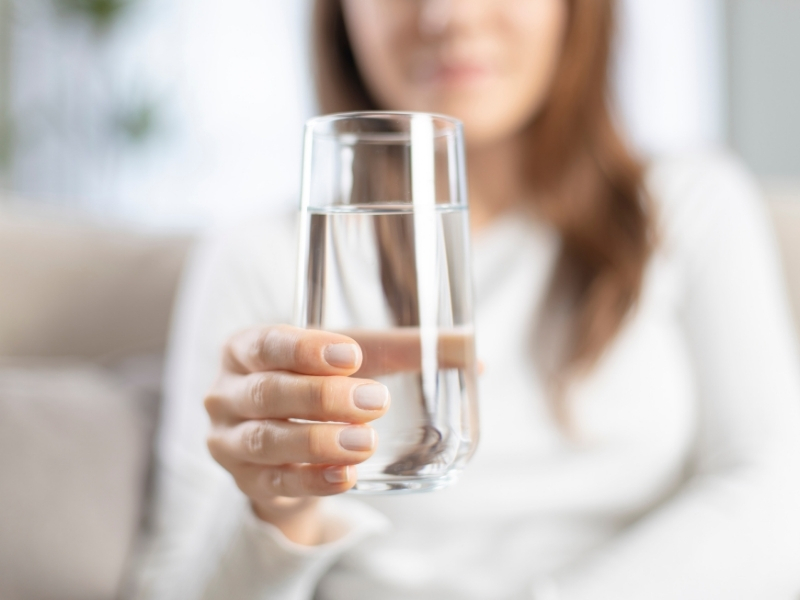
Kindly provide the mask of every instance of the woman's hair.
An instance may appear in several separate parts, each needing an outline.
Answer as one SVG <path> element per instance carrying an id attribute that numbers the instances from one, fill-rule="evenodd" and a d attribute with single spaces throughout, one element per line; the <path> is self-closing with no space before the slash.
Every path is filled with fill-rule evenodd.
<path id="1" fill-rule="evenodd" d="M 654 242 L 653 214 L 643 186 L 643 169 L 622 140 L 612 120 L 608 102 L 608 76 L 614 26 L 614 0 L 568 0 L 569 20 L 559 65 L 548 98 L 527 128 L 527 172 L 537 215 L 557 231 L 562 242 L 550 289 L 549 304 L 540 338 L 564 340 L 559 350 L 548 345 L 541 354 L 549 356 L 553 364 L 543 364 L 557 386 L 592 367 L 618 332 L 638 298 L 645 268 Z M 315 76 L 320 109 L 324 113 L 378 109 L 361 77 L 349 42 L 340 0 L 316 0 L 314 16 L 314 40 Z M 560 335 L 549 337 L 545 331 L 560 322 Z"/>

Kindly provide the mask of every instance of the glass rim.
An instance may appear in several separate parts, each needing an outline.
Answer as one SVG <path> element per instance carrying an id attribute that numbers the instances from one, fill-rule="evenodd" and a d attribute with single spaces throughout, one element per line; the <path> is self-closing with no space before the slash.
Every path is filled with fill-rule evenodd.
<path id="1" fill-rule="evenodd" d="M 352 136 L 357 138 L 363 134 L 356 132 L 344 132 L 338 134 L 320 129 L 324 126 L 332 125 L 338 122 L 353 121 L 360 119 L 384 119 L 389 120 L 393 119 L 411 121 L 412 117 L 424 115 L 432 119 L 434 126 L 434 137 L 442 137 L 450 135 L 463 135 L 463 122 L 456 118 L 445 114 L 414 111 L 378 111 L 354 111 L 324 114 L 313 117 L 307 120 L 305 124 L 306 132 L 314 136 L 325 137 L 333 137 Z M 392 136 L 398 137 L 405 136 L 405 132 L 363 132 L 364 137 L 375 136 L 388 141 Z M 441 126 L 437 121 L 446 124 L 449 128 Z"/>
<path id="2" fill-rule="evenodd" d="M 366 202 L 355 203 L 300 206 L 302 210 L 317 214 L 348 214 L 369 213 L 387 215 L 403 214 L 412 213 L 419 210 L 419 206 L 411 200 L 406 201 L 399 201 L 370 203 Z M 432 208 L 436 212 L 460 212 L 469 210 L 468 202 L 437 202 L 426 209 Z"/>
<path id="3" fill-rule="evenodd" d="M 410 111 L 350 111 L 316 116 L 306 121 L 303 149 L 303 164 L 301 184 L 300 207 L 303 212 L 312 208 L 323 209 L 338 206 L 373 210 L 382 205 L 385 210 L 387 202 L 338 202 L 331 196 L 312 200 L 312 172 L 318 150 L 324 155 L 332 150 L 331 145 L 339 148 L 354 147 L 361 144 L 383 146 L 405 146 L 411 154 L 404 159 L 413 161 L 415 155 L 414 148 L 421 143 L 422 152 L 431 152 L 430 159 L 434 160 L 434 146 L 426 147 L 432 141 L 436 144 L 445 143 L 447 147 L 442 149 L 447 156 L 450 197 L 441 203 L 434 190 L 434 205 L 439 210 L 449 207 L 468 207 L 464 174 L 463 123 L 457 118 L 442 114 Z M 347 131 L 347 127 L 337 132 L 336 123 L 359 122 L 357 121 L 380 120 L 399 123 L 401 127 L 391 128 L 387 131 L 370 131 L 368 126 L 364 131 Z M 400 206 L 417 206 L 418 201 L 410 197 L 401 199 L 392 197 L 390 202 L 395 210 Z M 422 139 L 417 138 L 413 118 L 423 115 L 429 122 L 422 132 Z M 413 185 L 403 193 L 411 193 Z"/>

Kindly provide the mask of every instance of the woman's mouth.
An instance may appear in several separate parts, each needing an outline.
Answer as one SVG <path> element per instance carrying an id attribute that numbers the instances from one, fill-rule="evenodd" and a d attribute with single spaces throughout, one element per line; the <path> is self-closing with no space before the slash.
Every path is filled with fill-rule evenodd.
<path id="1" fill-rule="evenodd" d="M 418 80 L 427 85 L 438 87 L 469 87 L 481 84 L 493 75 L 495 70 L 488 64 L 475 61 L 459 61 L 446 63 L 439 62 L 427 65 L 418 71 Z"/>

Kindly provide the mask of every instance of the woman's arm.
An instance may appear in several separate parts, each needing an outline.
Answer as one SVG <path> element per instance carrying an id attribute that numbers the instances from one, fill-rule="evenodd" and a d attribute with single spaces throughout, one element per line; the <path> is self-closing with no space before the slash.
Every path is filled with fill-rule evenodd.
<path id="1" fill-rule="evenodd" d="M 560 600 L 632 600 L 736 598 L 759 600 L 794 598 L 800 589 L 800 365 L 773 237 L 754 185 L 733 162 L 714 160 L 675 178 L 674 173 L 656 185 L 671 197 L 664 205 L 667 250 L 678 253 L 686 271 L 685 330 L 697 381 L 699 429 L 691 478 L 675 496 L 628 528 L 622 535 L 587 559 L 556 576 Z"/>
<path id="2" fill-rule="evenodd" d="M 318 578 L 337 556 L 364 536 L 385 527 L 385 519 L 353 500 L 339 499 L 322 502 L 314 528 L 316 545 L 303 545 L 290 541 L 279 528 L 257 518 L 247 497 L 237 489 L 234 479 L 213 460 L 206 446 L 210 423 L 202 402 L 219 372 L 223 346 L 232 333 L 253 325 L 282 322 L 290 319 L 294 277 L 292 224 L 284 218 L 276 223 L 258 223 L 245 230 L 202 244 L 195 253 L 178 301 L 171 339 L 165 404 L 163 409 L 158 452 L 157 495 L 152 536 L 139 580 L 138 598 L 210 599 L 265 598 L 280 600 L 298 600 L 311 598 Z"/>

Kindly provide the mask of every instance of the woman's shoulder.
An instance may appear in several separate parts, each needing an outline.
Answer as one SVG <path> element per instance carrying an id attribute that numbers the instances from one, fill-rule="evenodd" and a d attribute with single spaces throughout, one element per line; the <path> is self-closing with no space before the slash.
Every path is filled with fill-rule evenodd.
<path id="1" fill-rule="evenodd" d="M 760 190 L 754 177 L 736 156 L 724 150 L 705 150 L 676 155 L 664 156 L 654 160 L 648 165 L 646 176 L 646 188 L 654 204 L 660 234 L 669 245 L 678 246 L 690 251 L 709 237 L 723 231 L 760 223 L 767 219 Z"/>
<path id="2" fill-rule="evenodd" d="M 724 208 L 744 202 L 750 202 L 759 198 L 758 187 L 755 180 L 742 161 L 730 152 L 720 149 L 698 151 L 658 157 L 648 164 L 646 174 L 646 184 L 649 192 L 660 209 L 666 211 L 676 210 L 691 206 L 697 209 L 705 207 Z"/>

